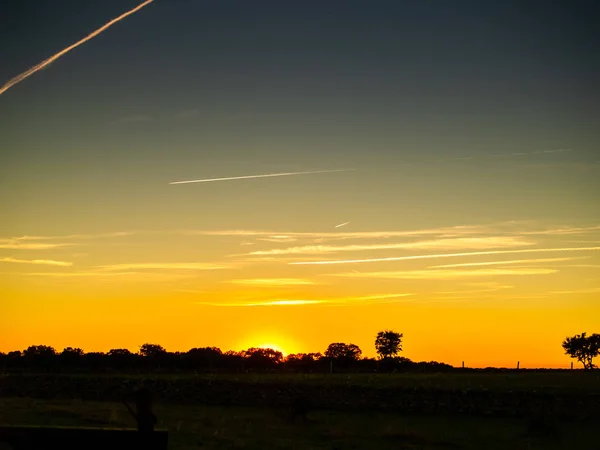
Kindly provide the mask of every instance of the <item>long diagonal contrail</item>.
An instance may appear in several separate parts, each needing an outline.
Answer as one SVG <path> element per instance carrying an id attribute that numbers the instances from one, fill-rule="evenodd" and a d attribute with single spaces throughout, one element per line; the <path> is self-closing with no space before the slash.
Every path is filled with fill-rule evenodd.
<path id="1" fill-rule="evenodd" d="M 455 253 L 441 254 L 417 255 L 398 257 L 372 258 L 366 259 L 344 260 L 305 261 L 289 262 L 288 265 L 317 265 L 346 264 L 393 261 L 396 261 L 442 258 L 472 256 L 506 254 L 549 252 L 563 252 L 586 251 L 595 251 L 600 250 L 600 247 L 597 246 L 593 247 L 556 248 L 539 248 L 529 249 L 507 250 L 499 250 Z"/>
<path id="2" fill-rule="evenodd" d="M 50 64 L 65 54 L 98 35 L 116 23 L 122 20 L 128 16 L 136 12 L 155 0 L 147 0 L 138 6 L 114 19 L 82 39 L 52 56 L 44 61 L 24 72 L 16 76 L 4 84 L 0 89 L 0 95 L 13 86 L 19 83 Z"/>
<path id="3" fill-rule="evenodd" d="M 326 173 L 337 172 L 352 171 L 356 169 L 335 169 L 333 170 L 310 171 L 302 172 L 274 173 L 274 174 L 251 175 L 247 176 L 231 177 L 220 178 L 206 179 L 183 181 L 179 181 L 168 183 L 171 184 L 175 184 L 198 183 L 208 182 L 223 181 L 245 179 L 262 178 L 273 177 L 288 176 L 308 174 Z"/>

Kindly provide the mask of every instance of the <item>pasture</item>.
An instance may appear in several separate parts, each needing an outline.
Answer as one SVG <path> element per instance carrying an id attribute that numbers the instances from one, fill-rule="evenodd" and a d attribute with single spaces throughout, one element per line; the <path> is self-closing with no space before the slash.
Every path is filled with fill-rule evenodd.
<path id="1" fill-rule="evenodd" d="M 517 450 L 589 448 L 600 448 L 595 431 L 599 422 L 600 374 L 580 371 L 550 372 L 521 372 L 515 373 L 363 374 L 306 375 L 298 374 L 182 375 L 177 374 L 115 375 L 11 375 L 0 378 L 0 424 L 117 427 L 135 427 L 134 421 L 118 398 L 126 389 L 115 395 L 110 394 L 117 387 L 130 387 L 142 383 L 154 387 L 156 398 L 155 412 L 159 419 L 159 427 L 169 429 L 171 450 L 199 448 L 208 449 L 234 448 L 259 449 L 443 449 L 512 449 Z M 551 405 L 560 405 L 573 413 L 571 417 L 562 417 L 548 429 L 531 431 L 528 415 L 512 414 L 504 398 L 518 398 L 521 403 L 539 401 L 529 395 L 542 395 L 544 399 L 563 399 Z M 290 392 L 316 397 L 315 407 L 308 412 L 308 422 L 290 420 L 287 402 L 278 400 Z M 450 404 L 459 396 L 461 404 L 473 402 L 473 407 L 465 414 L 454 413 L 452 409 L 420 408 L 419 397 L 428 397 L 427 404 Z M 397 409 L 384 407 L 408 396 L 415 397 Z M 463 396 L 472 391 L 486 394 L 484 398 Z M 542 403 L 536 403 L 538 409 L 549 409 Z M 96 389 L 92 396 L 86 389 Z M 494 408 L 503 414 L 494 415 Z"/>

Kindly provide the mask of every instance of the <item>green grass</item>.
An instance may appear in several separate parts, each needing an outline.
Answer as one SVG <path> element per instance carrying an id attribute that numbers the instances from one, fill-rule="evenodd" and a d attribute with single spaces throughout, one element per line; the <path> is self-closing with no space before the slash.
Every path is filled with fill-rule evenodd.
<path id="1" fill-rule="evenodd" d="M 588 448 L 597 441 L 593 426 L 575 423 L 558 424 L 562 439 L 539 438 L 533 439 L 525 438 L 526 424 L 525 420 L 511 419 L 401 416 L 389 414 L 363 414 L 321 411 L 309 414 L 309 424 L 291 423 L 283 412 L 275 409 L 158 405 L 154 408 L 162 427 L 170 431 L 170 450 L 239 448 L 246 449 L 415 449 L 432 450 L 454 449 L 475 450 L 548 450 Z M 123 404 L 104 402 L 64 401 L 45 401 L 22 398 L 1 398 L 0 403 L 0 424 L 17 425 L 30 425 L 134 427 L 134 423 Z"/>

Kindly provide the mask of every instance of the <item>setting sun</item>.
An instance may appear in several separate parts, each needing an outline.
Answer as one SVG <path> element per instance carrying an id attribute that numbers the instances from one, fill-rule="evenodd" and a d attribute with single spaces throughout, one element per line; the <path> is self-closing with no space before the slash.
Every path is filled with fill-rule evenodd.
<path id="1" fill-rule="evenodd" d="M 274 344 L 266 343 L 265 344 L 261 344 L 256 346 L 256 347 L 266 349 L 270 349 L 281 352 L 284 356 L 287 356 L 288 353 L 279 346 Z"/>

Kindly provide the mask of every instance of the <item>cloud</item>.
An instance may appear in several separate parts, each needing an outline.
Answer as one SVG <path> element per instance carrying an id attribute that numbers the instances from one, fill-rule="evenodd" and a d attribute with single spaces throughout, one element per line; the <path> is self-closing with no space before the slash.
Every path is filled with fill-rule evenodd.
<path id="1" fill-rule="evenodd" d="M 64 278 L 91 277 L 109 277 L 116 276 L 135 275 L 140 273 L 138 272 L 99 272 L 90 271 L 86 272 L 65 272 L 61 273 L 57 272 L 48 272 L 28 273 L 22 274 L 28 276 L 39 276 L 43 277 Z"/>
<path id="2" fill-rule="evenodd" d="M 398 257 L 376 258 L 363 259 L 341 260 L 302 261 L 289 262 L 288 265 L 318 265 L 341 264 L 369 263 L 372 262 L 384 262 L 442 258 L 472 256 L 489 255 L 506 254 L 527 253 L 548 252 L 565 252 L 588 251 L 595 251 L 600 250 L 600 247 L 576 247 L 572 248 L 542 248 L 530 249 L 508 250 L 483 251 L 479 252 L 468 252 L 444 254 L 415 255 Z"/>
<path id="3" fill-rule="evenodd" d="M 518 237 L 503 237 L 462 238 L 448 239 L 442 239 L 405 243 L 376 244 L 362 245 L 347 245 L 339 246 L 327 245 L 305 246 L 293 247 L 281 249 L 261 250 L 248 253 L 247 255 L 276 255 L 299 254 L 322 254 L 339 252 L 375 250 L 410 249 L 483 249 L 522 246 L 534 245 L 534 242 L 527 241 Z"/>
<path id="4" fill-rule="evenodd" d="M 298 241 L 297 240 L 297 238 L 289 237 L 275 236 L 270 237 L 258 238 L 256 239 L 260 241 L 279 243 L 292 242 Z"/>
<path id="5" fill-rule="evenodd" d="M 295 238 L 330 240 L 347 239 L 372 239 L 402 237 L 410 237 L 432 235 L 442 235 L 447 234 L 453 236 L 460 236 L 483 233 L 488 229 L 484 227 L 478 225 L 474 226 L 458 226 L 426 229 L 397 231 L 357 231 L 351 232 L 339 231 L 317 232 L 285 232 L 261 230 L 185 230 L 180 232 L 187 235 L 193 235 L 243 237 L 261 237 L 273 239 L 275 241 L 279 239 L 284 240 Z"/>
<path id="6" fill-rule="evenodd" d="M 235 303 L 205 302 L 195 302 L 195 304 L 209 306 L 232 307 L 267 306 L 289 306 L 312 305 L 320 304 L 321 305 L 327 305 L 336 304 L 340 305 L 357 303 L 366 304 L 396 301 L 395 299 L 416 295 L 412 293 L 393 293 L 391 294 L 382 294 L 366 296 L 319 299 L 293 299 L 259 300 L 243 301 Z"/>
<path id="7" fill-rule="evenodd" d="M 70 242 L 63 242 L 57 243 L 48 241 L 88 240 L 95 239 L 121 237 L 130 236 L 134 234 L 133 232 L 115 232 L 111 233 L 91 234 L 77 234 L 57 236 L 27 235 L 0 239 L 0 249 L 35 250 L 41 250 L 61 248 L 70 246 L 81 245 L 81 244 Z"/>
<path id="8" fill-rule="evenodd" d="M 133 282 L 142 282 L 146 283 L 183 280 L 196 277 L 193 273 L 189 272 L 182 274 L 181 272 L 171 273 L 141 272 L 134 271 L 112 272 L 87 271 L 87 272 L 48 273 L 32 273 L 18 274 L 33 277 L 42 277 L 58 279 L 71 279 L 76 278 L 101 280 L 117 278 L 124 281 Z"/>
<path id="9" fill-rule="evenodd" d="M 95 239 L 106 238 L 131 236 L 135 234 L 134 232 L 112 232 L 108 233 L 86 234 L 76 234 L 56 236 L 30 236 L 26 235 L 18 237 L 11 238 L 12 240 L 17 241 L 29 241 L 52 240 L 71 240 L 82 239 L 80 240 Z M 72 245 L 71 243 L 66 245 Z"/>
<path id="10" fill-rule="evenodd" d="M 194 302 L 195 304 L 207 306 L 232 307 L 239 307 L 262 306 L 290 306 L 307 305 L 323 303 L 319 300 L 270 300 L 272 301 L 267 301 L 252 303 L 227 303 L 205 302 Z"/>
<path id="11" fill-rule="evenodd" d="M 38 259 L 32 260 L 25 260 L 10 258 L 0 258 L 0 262 L 13 263 L 26 264 L 47 265 L 67 267 L 74 265 L 70 262 Z"/>
<path id="12" fill-rule="evenodd" d="M 551 291 L 547 293 L 550 294 L 557 294 L 561 295 L 574 294 L 589 294 L 600 293 L 600 287 L 596 288 L 577 289 L 569 290 Z"/>
<path id="13" fill-rule="evenodd" d="M 534 231 L 526 231 L 519 233 L 525 235 L 562 235 L 583 234 L 591 232 L 596 232 L 600 231 L 600 224 L 599 226 L 581 227 L 566 227 L 550 229 Z"/>
<path id="14" fill-rule="evenodd" d="M 143 269 L 155 270 L 156 269 L 179 270 L 214 270 L 231 268 L 231 265 L 223 264 L 219 265 L 210 263 L 204 263 L 185 262 L 181 263 L 140 263 L 118 264 L 98 266 L 98 270 L 103 271 L 117 271 Z"/>
<path id="15" fill-rule="evenodd" d="M 557 262 L 574 260 L 579 259 L 584 259 L 588 257 L 567 257 L 565 258 L 550 258 L 528 259 L 498 261 L 468 263 L 454 264 L 442 265 L 430 266 L 429 269 L 446 268 L 468 267 L 477 266 L 504 265 L 525 264 L 531 264 L 551 262 Z"/>
<path id="16" fill-rule="evenodd" d="M 143 3 L 112 20 L 88 35 L 84 38 L 69 46 L 42 62 L 26 71 L 16 76 L 3 85 L 0 89 L 0 95 L 13 86 L 19 83 L 40 70 L 48 66 L 65 54 L 98 35 L 116 23 L 139 10 L 152 2 L 154 0 L 148 0 Z"/>
<path id="17" fill-rule="evenodd" d="M 255 175 L 251 175 L 232 177 L 215 178 L 207 179 L 203 179 L 183 181 L 170 182 L 169 184 L 173 185 L 177 184 L 200 183 L 222 181 L 228 181 L 244 179 L 267 178 L 272 177 L 293 176 L 297 175 L 316 174 L 324 173 L 341 172 L 352 171 L 357 169 L 333 169 L 331 170 L 308 171 L 302 172 L 298 172 L 276 173 Z"/>
<path id="18" fill-rule="evenodd" d="M 475 287 L 477 289 L 467 289 L 451 291 L 445 291 L 435 292 L 435 294 L 442 295 L 471 294 L 476 294 L 490 292 L 495 292 L 501 290 L 511 289 L 515 287 L 511 285 L 506 285 L 500 284 L 496 282 L 474 282 L 472 283 L 462 283 L 462 285 L 471 287 Z"/>
<path id="19" fill-rule="evenodd" d="M 329 276 L 345 277 L 350 278 L 371 278 L 394 279 L 424 280 L 435 279 L 454 279 L 467 277 L 496 276 L 533 275 L 554 274 L 559 270 L 539 268 L 515 268 L 513 269 L 497 269 L 475 270 L 424 270 L 402 271 L 372 272 L 354 272 L 338 274 L 329 274 Z"/>
<path id="20" fill-rule="evenodd" d="M 291 278 L 270 278 L 268 279 L 237 279 L 228 281 L 229 283 L 238 284 L 260 286 L 284 286 L 307 285 L 319 284 L 310 280 L 305 279 Z"/>
<path id="21" fill-rule="evenodd" d="M 11 239 L 4 239 L 0 241 L 0 249 L 32 250 L 39 250 L 52 249 L 70 246 L 75 245 L 70 243 L 49 243 L 29 242 L 25 242 L 17 240 Z"/>

